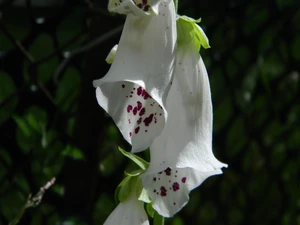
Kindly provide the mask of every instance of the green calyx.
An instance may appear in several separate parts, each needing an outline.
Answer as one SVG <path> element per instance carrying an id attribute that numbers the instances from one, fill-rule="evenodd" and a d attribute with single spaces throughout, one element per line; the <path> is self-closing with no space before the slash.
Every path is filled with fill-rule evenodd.
<path id="1" fill-rule="evenodd" d="M 138 200 L 142 201 L 146 203 L 150 203 L 151 201 L 144 188 L 142 184 L 142 182 L 139 176 L 148 168 L 149 164 L 149 163 L 144 160 L 136 155 L 126 151 L 119 147 L 119 151 L 125 156 L 130 159 L 137 165 L 141 168 L 140 169 L 129 172 L 123 172 L 125 173 L 125 177 L 121 183 L 118 186 L 115 192 L 115 200 L 117 203 L 126 201 L 129 197 L 134 192 Z"/>
<path id="2" fill-rule="evenodd" d="M 190 44 L 190 43 L 194 44 L 199 52 L 202 45 L 205 49 L 210 48 L 209 42 L 207 37 L 201 27 L 195 23 L 200 23 L 201 19 L 196 20 L 192 18 L 185 16 L 178 16 L 177 19 L 177 34 L 178 38 L 177 41 L 178 45 L 185 44 Z"/>

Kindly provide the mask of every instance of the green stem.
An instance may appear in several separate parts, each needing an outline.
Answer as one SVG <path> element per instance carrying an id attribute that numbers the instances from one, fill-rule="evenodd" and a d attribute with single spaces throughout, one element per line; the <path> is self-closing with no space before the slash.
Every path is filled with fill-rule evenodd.
<path id="1" fill-rule="evenodd" d="M 160 215 L 156 212 L 155 212 L 153 220 L 153 225 L 164 225 L 164 217 Z"/>

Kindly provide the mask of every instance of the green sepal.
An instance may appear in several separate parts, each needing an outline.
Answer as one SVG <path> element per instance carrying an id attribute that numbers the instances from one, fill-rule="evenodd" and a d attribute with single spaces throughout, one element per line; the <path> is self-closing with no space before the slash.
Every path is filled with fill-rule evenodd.
<path id="1" fill-rule="evenodd" d="M 127 200 L 131 193 L 136 183 L 136 177 L 128 176 L 126 176 L 118 186 L 116 189 L 114 196 L 116 203 L 123 202 Z"/>
<path id="2" fill-rule="evenodd" d="M 146 210 L 148 214 L 152 219 L 154 216 L 155 211 L 152 206 L 152 203 L 148 203 L 147 205 L 146 203 Z"/>
<path id="3" fill-rule="evenodd" d="M 131 172 L 128 172 L 124 171 L 124 174 L 127 176 L 133 177 L 138 176 L 144 172 L 143 170 L 135 170 Z"/>
<path id="4" fill-rule="evenodd" d="M 180 16 L 176 19 L 180 19 L 183 20 L 187 22 L 194 23 L 200 23 L 201 22 L 201 18 L 197 19 L 192 18 L 184 15 L 185 16 Z"/>
<path id="5" fill-rule="evenodd" d="M 192 42 L 198 50 L 199 52 L 202 45 L 205 49 L 210 48 L 210 47 L 208 39 L 206 35 L 200 26 L 195 23 L 200 23 L 201 19 L 195 20 L 195 19 L 185 16 L 180 16 L 178 17 L 177 18 L 177 26 L 178 44 L 189 44 Z"/>
<path id="6" fill-rule="evenodd" d="M 142 201 L 146 203 L 150 203 L 151 201 L 151 200 L 147 194 L 147 193 L 142 184 L 142 182 L 140 178 L 138 177 L 137 176 L 136 189 L 136 195 L 138 199 L 138 200 Z"/>
<path id="7" fill-rule="evenodd" d="M 155 211 L 153 221 L 153 225 L 164 225 L 164 217 L 160 215 L 156 212 Z"/>
<path id="8" fill-rule="evenodd" d="M 139 157 L 134 154 L 131 153 L 124 150 L 120 147 L 118 147 L 119 151 L 125 156 L 132 160 L 135 163 L 143 170 L 145 171 L 148 168 L 149 164 L 148 162 L 143 159 Z"/>

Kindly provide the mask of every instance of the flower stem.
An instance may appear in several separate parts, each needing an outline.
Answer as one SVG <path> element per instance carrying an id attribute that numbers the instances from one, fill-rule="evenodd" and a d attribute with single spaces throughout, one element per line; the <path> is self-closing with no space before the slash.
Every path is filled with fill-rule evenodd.
<path id="1" fill-rule="evenodd" d="M 156 212 L 155 212 L 153 220 L 153 225 L 164 225 L 164 217 L 160 215 Z"/>

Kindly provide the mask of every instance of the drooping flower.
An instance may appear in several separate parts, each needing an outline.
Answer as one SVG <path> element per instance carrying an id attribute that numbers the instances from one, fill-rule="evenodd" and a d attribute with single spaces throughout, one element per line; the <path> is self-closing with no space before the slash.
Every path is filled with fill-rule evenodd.
<path id="1" fill-rule="evenodd" d="M 178 19 L 177 25 L 178 31 L 178 37 L 175 74 L 171 89 L 168 96 L 166 108 L 169 114 L 168 119 L 160 136 L 158 136 L 150 147 L 151 159 L 149 168 L 141 177 L 144 187 L 152 201 L 153 208 L 160 214 L 166 217 L 171 217 L 185 205 L 189 199 L 189 192 L 193 189 L 198 186 L 207 178 L 213 175 L 222 173 L 221 168 L 228 166 L 220 162 L 214 157 L 212 150 L 212 108 L 210 88 L 207 72 L 201 56 L 199 54 L 200 42 L 202 46 L 208 47 L 208 41 L 203 31 L 195 23 L 186 17 Z"/>
<path id="2" fill-rule="evenodd" d="M 111 67 L 107 74 L 101 79 L 97 80 L 93 83 L 96 88 L 96 94 L 99 105 L 111 116 L 121 132 L 123 136 L 132 146 L 132 152 L 138 152 L 144 150 L 150 146 L 154 138 L 160 134 L 167 118 L 167 112 L 165 107 L 165 103 L 169 90 L 175 64 L 175 50 L 177 37 L 176 28 L 176 21 L 175 10 L 173 0 L 142 0 L 138 1 L 126 0 L 111 0 L 109 3 L 109 10 L 115 12 L 127 14 L 123 32 Z"/>
<path id="3" fill-rule="evenodd" d="M 103 225 L 149 225 L 149 223 L 147 215 L 144 209 L 144 204 L 143 202 L 138 200 L 136 194 L 135 196 L 135 191 L 132 191 L 129 197 L 126 201 L 122 202 L 121 201 L 118 205 L 114 210 L 109 216 Z"/>

